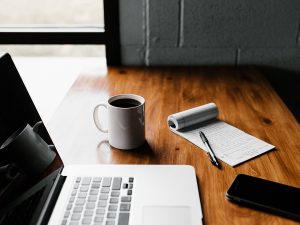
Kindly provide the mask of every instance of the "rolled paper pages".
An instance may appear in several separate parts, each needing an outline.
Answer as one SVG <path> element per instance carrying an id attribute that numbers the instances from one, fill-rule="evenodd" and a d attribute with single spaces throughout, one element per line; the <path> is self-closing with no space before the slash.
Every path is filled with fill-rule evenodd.
<path id="1" fill-rule="evenodd" d="M 178 130 L 203 122 L 213 119 L 216 119 L 218 116 L 218 109 L 215 103 L 209 103 L 204 105 L 187 110 L 170 115 L 167 119 L 168 125 L 171 129 Z"/>

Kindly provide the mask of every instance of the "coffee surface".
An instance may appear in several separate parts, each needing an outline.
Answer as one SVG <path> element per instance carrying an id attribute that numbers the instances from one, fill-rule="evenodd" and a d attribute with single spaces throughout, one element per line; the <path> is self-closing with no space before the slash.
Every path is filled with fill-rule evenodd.
<path id="1" fill-rule="evenodd" d="M 131 99 L 125 98 L 123 99 L 118 99 L 111 102 L 110 103 L 112 106 L 122 108 L 127 108 L 136 107 L 140 105 L 141 103 L 138 101 L 134 99 Z"/>

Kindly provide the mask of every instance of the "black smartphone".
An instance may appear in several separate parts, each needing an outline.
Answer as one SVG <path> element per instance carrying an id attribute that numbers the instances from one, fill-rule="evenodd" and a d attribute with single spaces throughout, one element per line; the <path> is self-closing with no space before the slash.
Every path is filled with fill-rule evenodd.
<path id="1" fill-rule="evenodd" d="M 282 184 L 243 174 L 238 174 L 226 193 L 227 199 L 231 200 L 239 204 L 247 206 L 279 215 L 300 221 L 300 189 L 298 188 Z"/>

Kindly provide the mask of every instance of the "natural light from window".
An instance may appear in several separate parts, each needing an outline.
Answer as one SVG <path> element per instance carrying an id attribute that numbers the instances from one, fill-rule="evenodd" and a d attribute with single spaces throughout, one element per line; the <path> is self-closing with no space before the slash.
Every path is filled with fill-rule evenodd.
<path id="1" fill-rule="evenodd" d="M 103 0 L 1 0 L 0 19 L 0 26 L 38 26 L 42 25 L 51 26 L 72 26 L 76 25 L 83 26 L 103 26 L 104 22 L 103 15 Z"/>
<path id="2" fill-rule="evenodd" d="M 30 27 L 37 28 L 48 27 L 55 28 L 66 27 L 85 28 L 104 27 L 103 0 L 1 0 L 0 17 L 0 27 Z M 105 57 L 105 45 L 32 45 L 0 45 L 0 52 L 8 52 L 13 56 L 47 56 L 90 57 Z"/>

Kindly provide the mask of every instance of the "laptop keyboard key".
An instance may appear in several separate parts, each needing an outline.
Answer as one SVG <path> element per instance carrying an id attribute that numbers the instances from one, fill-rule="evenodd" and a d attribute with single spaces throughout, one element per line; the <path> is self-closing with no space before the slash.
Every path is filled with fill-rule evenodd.
<path id="1" fill-rule="evenodd" d="M 117 198 L 110 198 L 110 203 L 115 204 L 117 204 L 119 201 L 119 199 Z"/>
<path id="2" fill-rule="evenodd" d="M 81 192 L 78 194 L 78 198 L 86 198 L 87 194 L 86 192 Z"/>
<path id="3" fill-rule="evenodd" d="M 73 189 L 78 189 L 79 185 L 79 183 L 75 183 L 73 187 Z"/>
<path id="4" fill-rule="evenodd" d="M 111 182 L 112 178 L 110 177 L 105 177 L 103 180 L 102 187 L 110 187 L 111 186 Z"/>
<path id="5" fill-rule="evenodd" d="M 121 177 L 117 177 L 113 179 L 112 191 L 113 190 L 120 190 L 121 186 L 122 178 Z"/>
<path id="6" fill-rule="evenodd" d="M 88 197 L 88 202 L 96 202 L 97 198 L 97 196 L 92 196 L 94 195 Z"/>
<path id="7" fill-rule="evenodd" d="M 112 197 L 119 197 L 120 193 L 120 191 L 112 191 L 111 194 Z"/>
<path id="8" fill-rule="evenodd" d="M 84 177 L 82 181 L 82 185 L 89 185 L 91 181 L 91 177 Z"/>
<path id="9" fill-rule="evenodd" d="M 86 210 L 84 213 L 85 218 L 86 217 L 93 216 L 93 210 Z"/>
<path id="10" fill-rule="evenodd" d="M 81 213 L 83 211 L 83 207 L 75 207 L 73 211 L 73 212 L 77 213 Z"/>
<path id="11" fill-rule="evenodd" d="M 104 194 L 100 195 L 99 199 L 102 200 L 107 200 L 108 199 L 108 195 L 107 194 Z"/>
<path id="12" fill-rule="evenodd" d="M 113 220 L 109 220 L 111 221 L 106 221 L 106 225 L 115 225 L 115 221 Z"/>
<path id="13" fill-rule="evenodd" d="M 129 213 L 120 213 L 119 216 L 118 225 L 128 225 L 129 221 Z"/>
<path id="14" fill-rule="evenodd" d="M 88 202 L 86 205 L 86 209 L 94 209 L 96 205 L 94 202 Z"/>
<path id="15" fill-rule="evenodd" d="M 85 204 L 85 200 L 83 199 L 77 199 L 76 203 L 74 204 L 77 205 L 84 205 Z"/>
<path id="16" fill-rule="evenodd" d="M 75 197 L 73 196 L 69 199 L 69 203 L 73 203 L 75 201 Z"/>
<path id="17" fill-rule="evenodd" d="M 93 179 L 93 183 L 94 182 L 100 183 L 102 178 L 100 177 L 94 177 Z"/>
<path id="18" fill-rule="evenodd" d="M 82 223 L 83 224 L 91 224 L 92 220 L 92 218 L 90 217 L 86 217 L 88 218 L 83 218 Z"/>
<path id="19" fill-rule="evenodd" d="M 98 203 L 98 207 L 106 207 L 107 206 L 107 202 L 105 201 L 99 201 Z"/>
<path id="20" fill-rule="evenodd" d="M 70 225 L 80 225 L 78 224 L 80 223 L 76 222 L 73 221 L 68 224 Z"/>
<path id="21" fill-rule="evenodd" d="M 68 204 L 67 206 L 67 210 L 71 210 L 73 205 L 72 204 Z"/>
<path id="22" fill-rule="evenodd" d="M 90 190 L 89 194 L 92 195 L 98 195 L 99 191 L 100 190 L 95 189 L 91 189 L 93 190 Z"/>
<path id="23" fill-rule="evenodd" d="M 94 218 L 94 222 L 103 222 L 104 221 L 104 217 L 95 216 L 97 217 Z"/>
<path id="24" fill-rule="evenodd" d="M 112 212 L 111 212 L 107 214 L 107 218 L 115 219 L 117 214 Z"/>
<path id="25" fill-rule="evenodd" d="M 99 189 L 100 187 L 100 183 L 93 183 L 91 187 L 93 189 Z"/>
<path id="26" fill-rule="evenodd" d="M 89 186 L 81 186 L 80 188 L 80 192 L 87 192 L 89 190 Z"/>
<path id="27" fill-rule="evenodd" d="M 80 220 L 81 216 L 81 214 L 75 213 L 73 215 L 72 213 L 71 220 L 74 221 L 75 220 L 76 221 Z"/>
<path id="28" fill-rule="evenodd" d="M 131 202 L 131 197 L 129 196 L 122 196 L 121 198 L 121 202 Z"/>
<path id="29" fill-rule="evenodd" d="M 117 211 L 118 207 L 118 205 L 109 205 L 109 206 L 108 210 L 111 211 Z"/>
<path id="30" fill-rule="evenodd" d="M 102 188 L 101 189 L 101 193 L 109 193 L 110 192 L 110 188 L 108 187 L 104 187 Z"/>
<path id="31" fill-rule="evenodd" d="M 105 210 L 106 209 L 100 208 L 96 210 L 96 214 L 99 215 L 104 215 L 105 214 Z"/>
<path id="32" fill-rule="evenodd" d="M 64 215 L 64 218 L 68 218 L 70 214 L 70 211 L 66 211 Z"/>
<path id="33" fill-rule="evenodd" d="M 121 204 L 120 207 L 120 211 L 130 211 L 130 206 L 132 205 L 128 204 Z"/>

